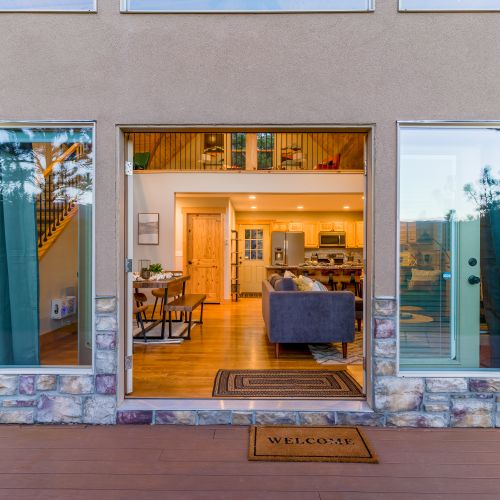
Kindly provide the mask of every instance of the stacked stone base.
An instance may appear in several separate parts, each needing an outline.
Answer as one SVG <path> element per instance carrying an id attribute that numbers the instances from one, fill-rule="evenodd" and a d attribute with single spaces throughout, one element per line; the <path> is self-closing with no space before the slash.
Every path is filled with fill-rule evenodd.
<path id="1" fill-rule="evenodd" d="M 396 302 L 393 298 L 375 298 L 373 313 L 373 363 L 372 372 L 374 399 L 373 412 L 305 411 L 188 410 L 184 411 L 146 410 L 142 411 L 116 410 L 117 336 L 116 299 L 112 297 L 101 297 L 96 300 L 96 333 L 94 359 L 94 375 L 70 375 L 52 374 L 0 375 L 0 424 L 89 424 L 204 425 L 352 425 L 414 427 L 500 427 L 500 379 L 460 377 L 449 378 L 397 377 Z"/>

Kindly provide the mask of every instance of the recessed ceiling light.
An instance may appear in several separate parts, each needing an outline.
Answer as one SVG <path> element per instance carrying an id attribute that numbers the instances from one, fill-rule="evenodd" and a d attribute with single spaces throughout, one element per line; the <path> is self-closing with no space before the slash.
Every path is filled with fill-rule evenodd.
<path id="1" fill-rule="evenodd" d="M 363 196 L 361 196 L 361 199 L 364 200 L 366 198 Z"/>
<path id="2" fill-rule="evenodd" d="M 342 208 L 344 208 L 346 210 L 350 209 L 350 206 L 346 205 Z"/>
<path id="3" fill-rule="evenodd" d="M 251 209 L 257 209 L 257 207 L 255 206 L 251 206 Z"/>
<path id="4" fill-rule="evenodd" d="M 298 207 L 297 205 L 297 209 L 302 210 L 300 209 L 304 209 L 304 206 L 299 205 Z"/>
<path id="5" fill-rule="evenodd" d="M 256 196 L 254 195 L 250 195 L 248 198 L 252 200 L 256 199 Z"/>

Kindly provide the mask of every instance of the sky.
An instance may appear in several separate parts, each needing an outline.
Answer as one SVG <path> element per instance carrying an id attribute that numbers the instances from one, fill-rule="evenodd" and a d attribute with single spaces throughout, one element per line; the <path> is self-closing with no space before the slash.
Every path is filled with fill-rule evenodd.
<path id="1" fill-rule="evenodd" d="M 94 0 L 0 0 L 0 9 L 5 10 L 14 10 L 18 9 L 33 10 L 40 10 L 44 9 L 57 10 L 92 10 L 94 7 Z"/>

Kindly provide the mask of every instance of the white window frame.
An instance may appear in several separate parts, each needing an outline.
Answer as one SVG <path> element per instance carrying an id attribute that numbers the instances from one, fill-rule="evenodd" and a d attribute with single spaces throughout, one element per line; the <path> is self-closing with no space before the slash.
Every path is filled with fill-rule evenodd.
<path id="1" fill-rule="evenodd" d="M 96 239 L 95 229 L 96 211 L 95 199 L 96 141 L 96 121 L 50 121 L 28 120 L 24 121 L 4 120 L 0 120 L 0 129 L 17 128 L 67 128 L 71 127 L 92 128 L 92 143 L 94 175 L 93 179 L 92 200 L 92 295 L 92 329 L 91 333 L 92 337 L 92 364 L 83 366 L 64 366 L 14 367 L 4 367 L 0 366 L 0 375 L 25 375 L 38 374 L 69 375 L 73 374 L 78 375 L 93 374 L 96 349 L 96 334 L 95 325 L 96 313 L 95 309 L 96 295 L 95 285 Z"/>
<path id="2" fill-rule="evenodd" d="M 401 142 L 400 133 L 402 129 L 410 127 L 433 128 L 448 128 L 467 129 L 490 128 L 500 128 L 500 120 L 465 121 L 427 120 L 414 120 L 410 121 L 396 121 L 397 133 L 397 170 L 396 181 L 397 185 L 396 208 L 396 247 L 395 251 L 396 259 L 396 268 L 395 285 L 397 302 L 396 321 L 396 342 L 397 350 L 396 354 L 397 372 L 397 376 L 403 378 L 421 377 L 444 378 L 500 378 L 500 368 L 487 369 L 460 369 L 462 370 L 432 368 L 428 369 L 423 368 L 407 370 L 401 369 L 400 360 L 400 257 L 400 176 Z"/>
<path id="3" fill-rule="evenodd" d="M 421 13 L 430 12 L 434 13 L 439 12 L 445 13 L 460 12 L 466 12 L 470 13 L 479 12 L 496 12 L 500 11 L 500 1 L 498 1 L 498 8 L 474 8 L 473 6 L 469 7 L 451 8 L 453 7 L 441 8 L 405 8 L 404 5 L 407 0 L 399 0 L 399 4 L 398 8 L 399 12 L 406 13 Z M 472 4 L 474 3 L 474 0 L 467 0 Z M 435 0 L 436 4 L 440 2 L 440 0 Z"/>
<path id="4" fill-rule="evenodd" d="M 211 14 L 223 13 L 226 14 L 230 13 L 241 14 L 272 14 L 295 13 L 312 13 L 316 12 L 335 13 L 369 13 L 375 11 L 375 4 L 376 0 L 368 0 L 369 8 L 360 10 L 358 9 L 314 9 L 310 10 L 306 9 L 300 10 L 247 10 L 232 10 L 228 9 L 224 10 L 171 10 L 135 10 L 128 9 L 128 0 L 120 0 L 120 9 L 122 13 L 131 14 L 184 14 L 198 14 L 202 13 Z"/>
<path id="5" fill-rule="evenodd" d="M 0 6 L 0 13 L 48 13 L 46 12 L 53 13 L 97 13 L 97 0 L 92 0 L 93 6 L 91 9 L 79 10 L 69 9 L 61 7 L 62 8 L 57 8 L 57 7 L 41 9 L 42 8 L 30 8 L 2 9 Z M 54 4 L 58 3 L 57 0 L 54 0 Z"/>

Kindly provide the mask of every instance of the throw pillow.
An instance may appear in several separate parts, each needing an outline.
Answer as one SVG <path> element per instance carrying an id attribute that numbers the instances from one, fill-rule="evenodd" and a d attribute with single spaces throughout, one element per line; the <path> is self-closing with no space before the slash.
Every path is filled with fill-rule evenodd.
<path id="1" fill-rule="evenodd" d="M 319 281 L 315 281 L 312 286 L 311 291 L 321 291 L 319 292 L 329 291 L 327 287 L 322 283 Z"/>
<path id="2" fill-rule="evenodd" d="M 312 289 L 313 283 L 314 283 L 312 279 L 302 275 L 300 276 L 294 280 L 296 284 L 298 289 L 301 291 L 311 291 Z"/>
<path id="3" fill-rule="evenodd" d="M 284 278 L 296 278 L 296 277 L 291 271 L 287 270 L 284 274 Z"/>
<path id="4" fill-rule="evenodd" d="M 291 278 L 281 278 L 283 279 L 276 280 L 275 289 L 277 291 L 296 291 L 297 287 L 293 279 Z"/>
<path id="5" fill-rule="evenodd" d="M 275 285 L 277 280 L 283 278 L 277 273 L 273 273 L 268 279 L 272 287 L 275 288 Z"/>

